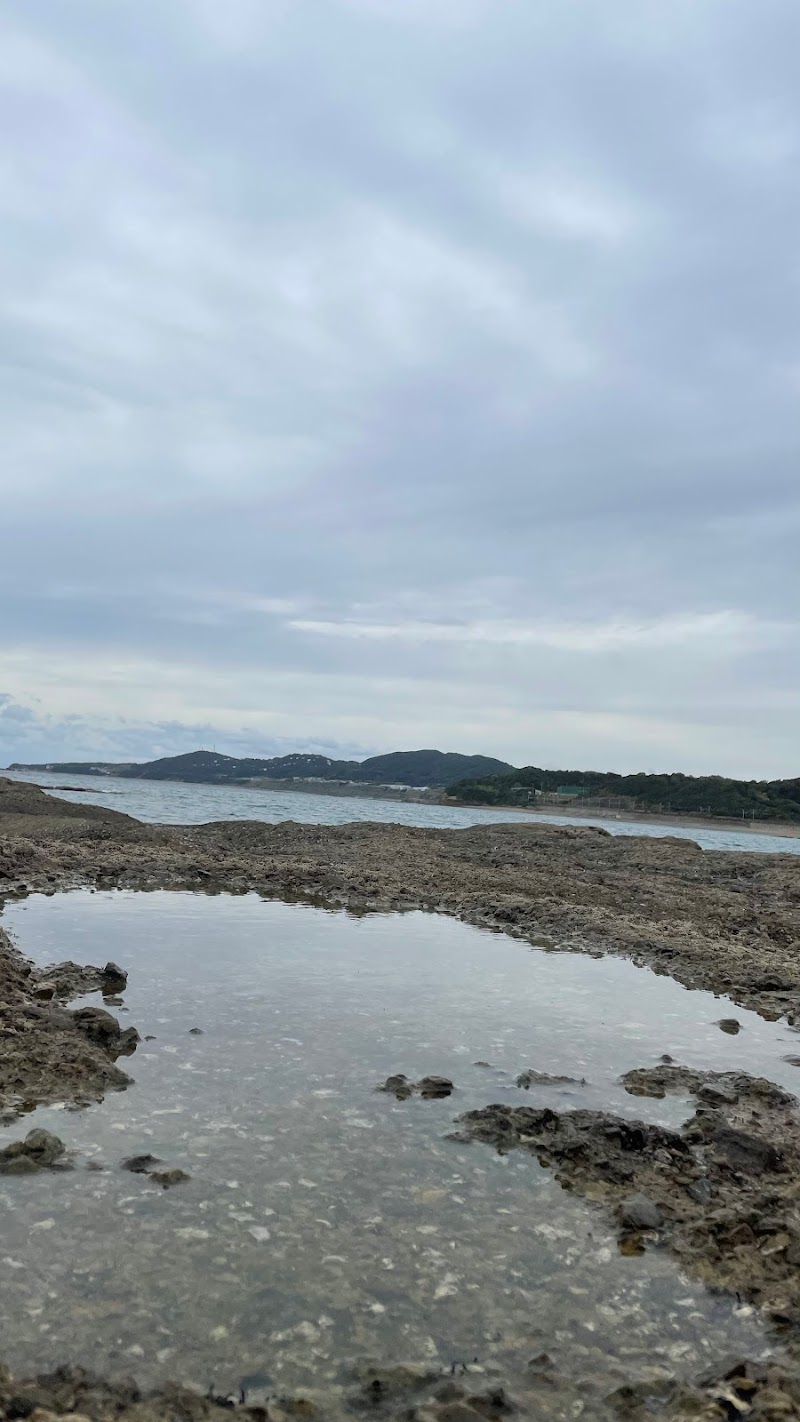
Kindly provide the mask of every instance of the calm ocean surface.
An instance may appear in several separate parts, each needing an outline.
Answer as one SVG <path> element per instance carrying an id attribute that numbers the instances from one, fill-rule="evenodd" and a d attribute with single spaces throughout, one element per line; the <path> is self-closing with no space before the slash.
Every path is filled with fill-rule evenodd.
<path id="1" fill-rule="evenodd" d="M 706 829 L 676 825 L 640 823 L 600 817 L 590 818 L 506 810 L 455 807 L 267 790 L 258 788 L 199 785 L 87 776 L 60 776 L 50 773 L 1 771 L 10 778 L 42 784 L 66 800 L 94 803 L 121 811 L 145 822 L 183 824 L 242 819 L 274 823 L 289 820 L 301 823 L 335 824 L 376 821 L 436 828 L 456 828 L 514 820 L 530 824 L 544 823 L 600 826 L 614 834 L 657 837 L 668 835 L 693 840 L 705 849 L 800 854 L 800 839 L 746 831 Z M 66 785 L 80 787 L 77 791 L 59 788 Z"/>

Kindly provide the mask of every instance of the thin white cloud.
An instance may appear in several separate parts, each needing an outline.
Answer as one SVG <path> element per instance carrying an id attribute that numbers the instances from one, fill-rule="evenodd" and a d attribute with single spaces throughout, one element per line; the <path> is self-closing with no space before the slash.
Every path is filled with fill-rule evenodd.
<path id="1" fill-rule="evenodd" d="M 762 622 L 743 611 L 725 610 L 688 616 L 673 616 L 651 621 L 618 620 L 581 624 L 489 620 L 466 623 L 440 623 L 417 620 L 391 623 L 345 620 L 338 621 L 295 618 L 290 623 L 291 629 L 316 636 L 371 641 L 431 642 L 542 647 L 558 651 L 595 655 L 630 649 L 682 648 L 701 643 L 706 651 L 731 654 L 746 648 L 772 646 L 798 635 L 798 625 L 780 622 Z"/>

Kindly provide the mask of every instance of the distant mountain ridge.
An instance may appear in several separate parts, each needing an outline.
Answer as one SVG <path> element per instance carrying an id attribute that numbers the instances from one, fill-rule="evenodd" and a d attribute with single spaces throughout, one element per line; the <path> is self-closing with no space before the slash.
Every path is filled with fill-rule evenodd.
<path id="1" fill-rule="evenodd" d="M 384 754 L 361 761 L 337 760 L 319 754 L 298 752 L 271 758 L 236 758 L 212 751 L 201 750 L 142 763 L 78 762 L 51 762 L 44 764 L 13 763 L 8 769 L 19 770 L 48 771 L 61 774 L 112 775 L 134 779 L 175 780 L 191 783 L 238 783 L 256 780 L 318 779 L 331 781 L 339 780 L 372 784 L 445 787 L 467 778 L 501 775 L 514 770 L 511 765 L 495 758 L 477 755 L 472 756 L 427 749 Z"/>

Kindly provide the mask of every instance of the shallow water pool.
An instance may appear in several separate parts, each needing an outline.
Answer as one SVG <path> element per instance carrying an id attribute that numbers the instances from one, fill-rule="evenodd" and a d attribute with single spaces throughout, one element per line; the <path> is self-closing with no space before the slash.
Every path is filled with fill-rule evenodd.
<path id="1" fill-rule="evenodd" d="M 218 1386 L 309 1387 L 339 1382 L 347 1359 L 464 1361 L 512 1375 L 543 1349 L 571 1376 L 593 1378 L 600 1390 L 616 1379 L 693 1373 L 732 1352 L 760 1354 L 770 1346 L 754 1312 L 685 1279 L 665 1252 L 623 1259 L 602 1211 L 569 1195 L 535 1161 L 447 1140 L 457 1113 L 498 1100 L 599 1107 L 676 1126 L 691 1110 L 682 1100 L 646 1101 L 624 1093 L 618 1075 L 669 1053 L 679 1062 L 704 1068 L 749 1070 L 795 1088 L 800 1071 L 780 1059 L 798 1043 L 792 1030 L 622 961 L 540 950 L 445 918 L 419 913 L 365 916 L 240 897 L 85 891 L 7 904 L 1 922 L 35 962 L 116 960 L 131 974 L 120 1021 L 154 1037 L 122 1064 L 136 1084 L 87 1110 L 41 1109 L 25 1120 L 54 1129 L 76 1155 L 74 1171 L 0 1181 L 0 1315 L 4 1360 L 21 1372 L 66 1358 L 155 1382 L 170 1377 Z M 399 1102 L 375 1089 L 388 1073 L 449 1075 L 457 1090 L 448 1100 Z M 121 1159 L 145 1151 L 189 1172 L 192 1180 L 167 1192 L 120 1168 Z M 587 1084 L 519 1090 L 515 1076 L 526 1067 L 585 1079 Z M 730 1038 L 715 1023 L 736 1015 L 745 1030 Z M 5 1130 L 2 1143 L 22 1133 L 18 1124 Z"/>

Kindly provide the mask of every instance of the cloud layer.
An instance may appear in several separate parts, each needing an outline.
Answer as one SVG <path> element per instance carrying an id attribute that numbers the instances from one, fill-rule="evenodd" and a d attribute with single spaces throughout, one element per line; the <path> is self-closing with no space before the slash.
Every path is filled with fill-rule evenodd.
<path id="1" fill-rule="evenodd" d="M 0 121 L 10 139 L 0 163 L 0 411 L 3 421 L 0 665 L 0 760 L 77 755 L 145 756 L 204 743 L 253 752 L 312 745 L 349 753 L 428 744 L 549 765 L 702 770 L 768 776 L 798 773 L 799 583 L 797 182 L 800 115 L 792 58 L 800 38 L 800 14 L 790 0 L 678 2 L 658 13 L 638 0 L 597 8 L 475 0 L 226 0 L 146 0 L 127 12 L 98 0 L 11 0 L 0 20 Z"/>

